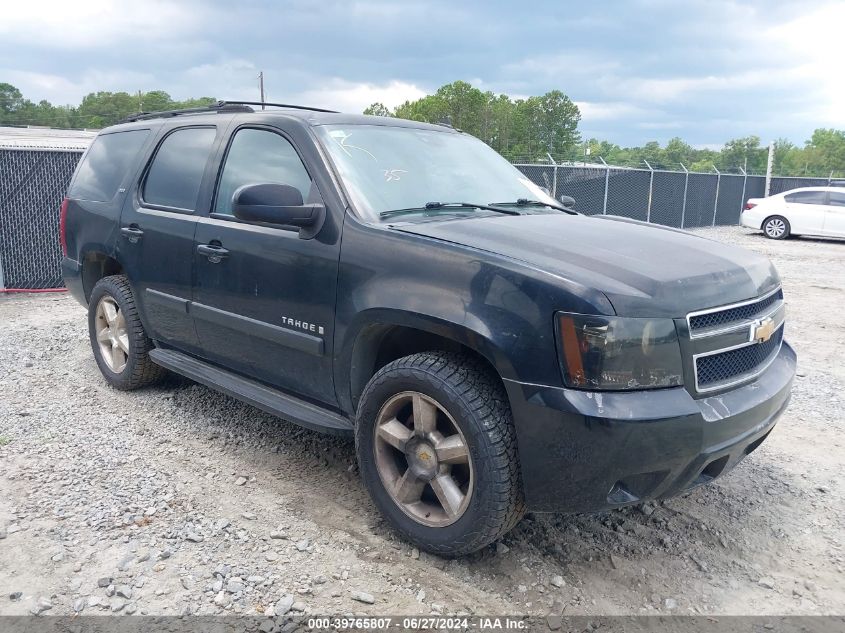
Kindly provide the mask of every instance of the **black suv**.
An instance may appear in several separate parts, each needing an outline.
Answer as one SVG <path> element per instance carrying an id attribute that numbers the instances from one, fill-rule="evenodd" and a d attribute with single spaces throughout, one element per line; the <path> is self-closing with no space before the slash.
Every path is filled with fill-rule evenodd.
<path id="1" fill-rule="evenodd" d="M 765 439 L 789 398 L 797 357 L 783 339 L 784 305 L 778 274 L 765 257 L 679 231 L 616 217 L 587 217 L 566 209 L 482 142 L 447 126 L 286 106 L 264 110 L 242 102 L 221 102 L 207 109 L 138 115 L 99 134 L 77 167 L 61 216 L 64 279 L 71 294 L 87 307 L 90 338 L 97 364 L 111 386 L 130 390 L 155 383 L 168 369 L 308 428 L 354 436 L 362 478 L 376 504 L 396 529 L 424 550 L 442 554 L 466 554 L 490 543 L 515 526 L 526 511 L 597 511 L 677 495 L 728 471 Z"/>

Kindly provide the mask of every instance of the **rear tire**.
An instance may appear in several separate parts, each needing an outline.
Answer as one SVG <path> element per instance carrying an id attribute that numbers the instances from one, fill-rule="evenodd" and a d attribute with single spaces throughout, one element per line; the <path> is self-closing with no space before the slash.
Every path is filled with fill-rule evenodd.
<path id="1" fill-rule="evenodd" d="M 791 227 L 787 219 L 782 216 L 775 215 L 768 218 L 763 222 L 762 227 L 763 231 L 767 238 L 780 240 L 788 238 L 791 231 Z"/>
<path id="2" fill-rule="evenodd" d="M 112 275 L 98 281 L 91 294 L 88 305 L 89 315 L 89 336 L 96 363 L 108 383 L 119 390 L 134 390 L 160 382 L 167 374 L 166 370 L 153 362 L 148 353 L 155 346 L 146 334 L 139 317 L 134 297 L 128 279 L 123 275 Z"/>
<path id="3" fill-rule="evenodd" d="M 426 352 L 401 358 L 380 369 L 366 386 L 359 405 L 356 428 L 356 450 L 363 480 L 378 508 L 398 532 L 421 549 L 439 555 L 462 555 L 481 549 L 512 529 L 525 514 L 515 432 L 508 400 L 499 380 L 478 359 L 454 353 Z"/>

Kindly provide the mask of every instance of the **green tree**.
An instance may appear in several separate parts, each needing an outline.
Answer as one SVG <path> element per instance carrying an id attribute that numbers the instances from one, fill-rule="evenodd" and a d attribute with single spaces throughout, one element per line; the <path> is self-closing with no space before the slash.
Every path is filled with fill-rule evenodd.
<path id="1" fill-rule="evenodd" d="M 667 143 L 661 154 L 661 163 L 666 166 L 672 169 L 678 169 L 680 164 L 689 165 L 694 161 L 694 151 L 691 146 L 678 137 L 672 137 Z"/>
<path id="2" fill-rule="evenodd" d="M 5 121 L 24 106 L 25 101 L 22 94 L 19 89 L 12 85 L 7 83 L 0 83 L 0 115 Z"/>
<path id="3" fill-rule="evenodd" d="M 389 109 L 383 104 L 379 102 L 375 102 L 366 108 L 363 112 L 363 114 L 368 115 L 381 116 L 385 117 L 389 117 L 393 116 Z"/>
<path id="4" fill-rule="evenodd" d="M 720 153 L 717 161 L 719 169 L 737 171 L 740 167 L 753 172 L 764 171 L 766 168 L 768 149 L 760 146 L 760 137 L 752 135 L 727 141 Z"/>
<path id="5" fill-rule="evenodd" d="M 576 105 L 563 93 L 556 90 L 542 95 L 514 101 L 507 96 L 482 91 L 463 81 L 456 81 L 440 87 L 435 93 L 414 101 L 407 101 L 396 108 L 393 115 L 397 117 L 434 123 L 449 122 L 456 127 L 479 138 L 507 157 L 513 159 L 544 159 L 547 152 L 557 156 L 568 156 L 574 153 L 580 141 L 578 130 L 580 113 Z M 364 112 L 368 113 L 378 104 L 374 104 Z"/>
<path id="6" fill-rule="evenodd" d="M 827 176 L 832 171 L 836 172 L 845 170 L 845 130 L 819 128 L 814 131 L 812 136 L 805 146 L 805 156 L 806 168 L 812 175 Z"/>
<path id="7" fill-rule="evenodd" d="M 176 107 L 181 108 L 189 108 L 206 107 L 212 105 L 219 100 L 214 97 L 200 97 L 198 98 L 190 98 L 183 101 L 174 102 Z"/>
<path id="8" fill-rule="evenodd" d="M 169 94 L 164 91 L 151 91 L 145 93 L 139 94 L 138 99 L 139 99 L 138 110 L 148 112 L 156 112 L 174 108 L 174 103 Z"/>

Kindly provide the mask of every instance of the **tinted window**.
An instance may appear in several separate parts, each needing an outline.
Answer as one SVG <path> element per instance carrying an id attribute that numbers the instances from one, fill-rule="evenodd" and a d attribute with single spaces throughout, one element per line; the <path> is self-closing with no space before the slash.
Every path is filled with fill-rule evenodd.
<path id="1" fill-rule="evenodd" d="M 835 206 L 845 206 L 845 192 L 829 192 L 829 204 Z"/>
<path id="2" fill-rule="evenodd" d="M 161 206 L 189 210 L 195 209 L 202 178 L 216 133 L 214 128 L 188 128 L 175 131 L 167 136 L 156 153 L 146 178 L 143 193 L 145 203 Z"/>
<path id="3" fill-rule="evenodd" d="M 826 204 L 826 192 L 822 191 L 807 191 L 803 192 L 798 192 L 791 194 L 785 196 L 786 201 L 790 203 L 809 204 Z"/>
<path id="4" fill-rule="evenodd" d="M 554 204 L 555 200 L 489 146 L 468 134 L 460 134 L 445 128 L 426 129 L 377 125 L 320 125 L 313 128 L 330 155 L 356 209 L 370 220 L 379 221 L 379 212 L 400 209 L 418 209 L 433 201 L 461 201 L 485 203 L 515 201 L 526 198 Z M 424 215 L 416 215 L 417 219 L 424 219 Z M 480 215 L 494 212 L 481 211 Z"/>
<path id="5" fill-rule="evenodd" d="M 303 200 L 307 200 L 312 181 L 294 148 L 284 137 L 270 131 L 253 129 L 242 129 L 236 133 L 229 149 L 220 179 L 215 207 L 216 213 L 232 214 L 232 198 L 235 191 L 243 185 L 272 183 L 290 185 L 302 192 Z"/>
<path id="6" fill-rule="evenodd" d="M 108 201 L 113 198 L 149 133 L 149 130 L 135 130 L 100 135 L 95 139 L 80 166 L 68 194 L 71 198 L 95 201 Z"/>

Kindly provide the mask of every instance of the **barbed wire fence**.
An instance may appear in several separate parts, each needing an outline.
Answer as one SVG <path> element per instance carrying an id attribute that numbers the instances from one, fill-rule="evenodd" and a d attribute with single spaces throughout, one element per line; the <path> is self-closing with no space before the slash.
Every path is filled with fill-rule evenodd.
<path id="1" fill-rule="evenodd" d="M 746 199 L 765 196 L 765 177 L 758 175 L 679 170 L 653 169 L 646 163 L 641 169 L 604 164 L 599 158 L 599 164 L 514 163 L 530 181 L 546 189 L 556 198 L 565 195 L 574 198 L 576 210 L 589 215 L 605 214 L 622 216 L 651 223 L 683 228 L 737 224 Z M 0 291 L 41 290 L 63 287 L 59 238 L 59 207 L 81 153 L 77 150 L 0 148 Z M 773 177 L 770 182 L 770 195 L 798 187 L 832 184 L 831 178 Z"/>
<path id="2" fill-rule="evenodd" d="M 542 163 L 515 163 L 516 167 L 531 181 L 544 188 L 557 199 L 564 195 L 575 199 L 575 210 L 588 215 L 615 215 L 678 228 L 696 228 L 710 226 L 738 224 L 742 209 L 749 198 L 760 198 L 766 195 L 766 176 L 747 174 L 740 168 L 738 174 L 720 172 L 714 167 L 712 172 L 692 172 L 681 165 L 679 170 L 654 169 L 646 161 L 643 168 L 621 167 L 607 164 L 599 158 L 599 163 L 566 164 Z M 793 177 L 771 177 L 768 196 L 799 187 L 830 185 L 834 180 L 832 175 L 827 178 Z"/>

